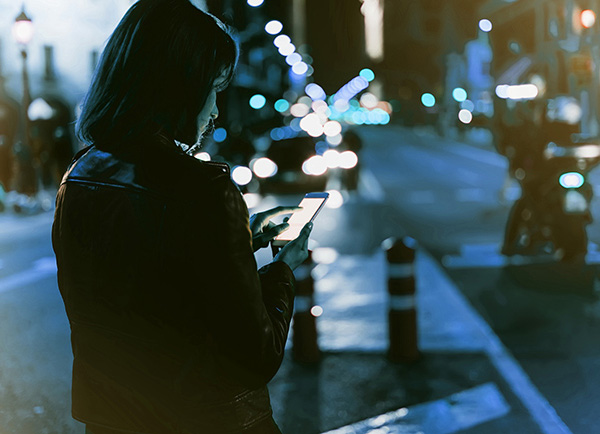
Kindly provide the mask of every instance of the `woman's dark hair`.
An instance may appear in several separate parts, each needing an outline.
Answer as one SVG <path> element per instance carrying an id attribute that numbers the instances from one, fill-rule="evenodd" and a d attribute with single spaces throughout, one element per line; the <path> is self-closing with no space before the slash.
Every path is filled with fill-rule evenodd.
<path id="1" fill-rule="evenodd" d="M 77 123 L 77 136 L 84 142 L 107 148 L 144 134 L 160 132 L 191 146 L 197 138 L 197 118 L 218 78 L 224 75 L 224 80 L 219 82 L 219 90 L 226 87 L 232 79 L 238 58 L 238 47 L 229 30 L 215 17 L 198 9 L 187 0 L 138 0 L 127 12 L 109 39 L 100 59 L 89 90 L 82 105 L 82 111 Z"/>

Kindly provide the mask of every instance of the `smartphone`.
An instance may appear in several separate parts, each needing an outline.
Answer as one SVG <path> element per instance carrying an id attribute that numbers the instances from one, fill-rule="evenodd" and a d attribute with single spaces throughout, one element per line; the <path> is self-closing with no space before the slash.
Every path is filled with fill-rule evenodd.
<path id="1" fill-rule="evenodd" d="M 280 234 L 271 241 L 273 247 L 281 247 L 298 237 L 303 227 L 309 222 L 313 221 L 323 207 L 329 196 L 329 193 L 325 192 L 320 192 L 316 193 L 307 193 L 299 205 L 304 209 L 294 212 L 287 222 L 290 226 L 288 229 Z"/>

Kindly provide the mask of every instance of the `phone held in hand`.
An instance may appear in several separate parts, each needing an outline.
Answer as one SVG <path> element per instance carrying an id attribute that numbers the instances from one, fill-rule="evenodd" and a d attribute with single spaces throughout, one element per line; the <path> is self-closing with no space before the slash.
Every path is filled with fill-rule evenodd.
<path id="1" fill-rule="evenodd" d="M 303 209 L 293 213 L 287 222 L 290 225 L 288 229 L 280 234 L 271 241 L 273 247 L 282 247 L 299 236 L 302 229 L 307 223 L 313 221 L 323 207 L 329 196 L 329 193 L 325 192 L 319 192 L 315 193 L 307 193 L 299 205 Z"/>

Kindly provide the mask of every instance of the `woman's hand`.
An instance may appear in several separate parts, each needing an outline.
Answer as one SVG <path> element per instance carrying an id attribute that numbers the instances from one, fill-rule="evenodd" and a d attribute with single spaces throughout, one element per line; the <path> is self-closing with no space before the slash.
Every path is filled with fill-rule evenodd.
<path id="1" fill-rule="evenodd" d="M 293 271 L 301 264 L 308 258 L 308 242 L 309 236 L 313 227 L 313 223 L 310 222 L 305 225 L 297 238 L 291 241 L 283 247 L 274 258 L 274 262 L 279 261 L 285 262 Z"/>
<path id="2" fill-rule="evenodd" d="M 300 207 L 286 207 L 280 206 L 275 208 L 251 215 L 249 223 L 252 234 L 252 239 L 253 249 L 255 252 L 261 248 L 268 246 L 269 242 L 278 235 L 289 227 L 289 224 L 285 223 L 277 225 L 271 222 L 270 219 L 279 215 L 292 213 L 303 208 Z"/>

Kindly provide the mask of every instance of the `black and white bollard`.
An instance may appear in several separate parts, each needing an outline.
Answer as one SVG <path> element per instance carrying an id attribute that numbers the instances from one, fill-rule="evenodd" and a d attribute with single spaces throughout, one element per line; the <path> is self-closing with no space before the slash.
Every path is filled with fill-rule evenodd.
<path id="1" fill-rule="evenodd" d="M 302 265 L 297 268 L 294 273 L 296 277 L 296 291 L 294 315 L 293 319 L 292 354 L 294 360 L 303 363 L 314 363 L 320 360 L 320 351 L 318 346 L 317 337 L 316 317 L 313 312 L 314 305 L 314 281 L 312 275 L 314 264 L 312 260 L 312 252 L 309 250 L 309 255 Z"/>
<path id="2" fill-rule="evenodd" d="M 387 279 L 389 298 L 388 322 L 389 326 L 389 347 L 388 356 L 390 360 L 397 362 L 415 362 L 420 356 L 418 348 L 415 279 L 415 251 L 414 247 L 415 243 L 412 238 L 406 237 L 400 240 L 391 238 L 383 242 L 383 246 L 386 252 L 387 262 Z"/>

